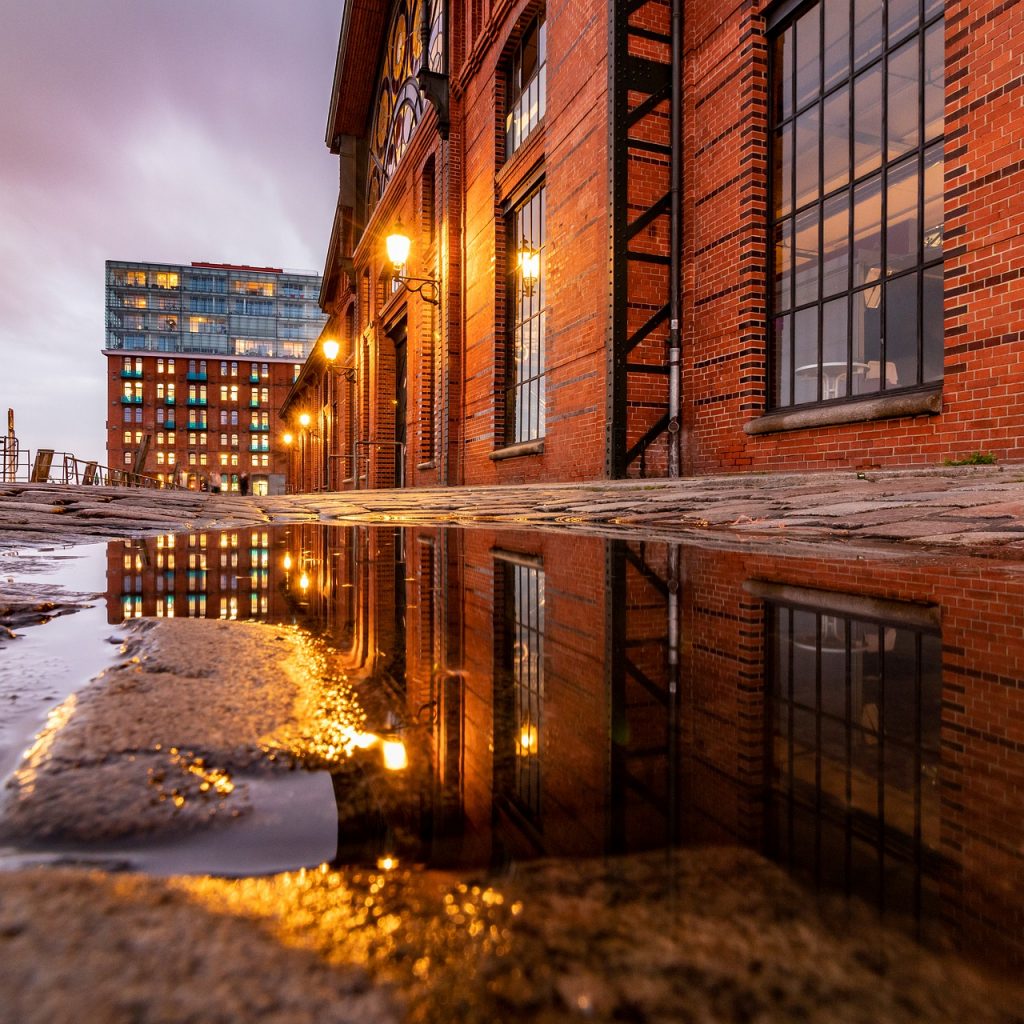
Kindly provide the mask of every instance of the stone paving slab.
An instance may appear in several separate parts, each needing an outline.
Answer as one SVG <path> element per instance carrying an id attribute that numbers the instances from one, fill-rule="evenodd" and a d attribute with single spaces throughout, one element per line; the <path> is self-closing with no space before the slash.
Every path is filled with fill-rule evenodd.
<path id="1" fill-rule="evenodd" d="M 667 480 L 590 481 L 574 483 L 338 492 L 263 497 L 172 491 L 0 483 L 0 547 L 80 542 L 102 536 L 137 536 L 169 529 L 205 529 L 288 522 L 359 522 L 535 525 L 548 530 L 578 530 L 612 536 L 636 534 L 728 546 L 742 539 L 745 548 L 757 540 L 775 549 L 779 543 L 803 543 L 911 544 L 944 552 L 954 549 L 1017 558 L 1016 527 L 1024 527 L 1024 465 L 853 473 L 752 474 Z"/>

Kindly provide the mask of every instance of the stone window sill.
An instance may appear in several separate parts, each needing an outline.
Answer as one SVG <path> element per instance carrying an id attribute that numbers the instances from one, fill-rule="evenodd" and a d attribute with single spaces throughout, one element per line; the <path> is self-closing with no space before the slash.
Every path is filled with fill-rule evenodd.
<path id="1" fill-rule="evenodd" d="M 874 395 L 842 402 L 806 408 L 772 411 L 744 424 L 744 431 L 750 435 L 756 435 L 907 416 L 940 414 L 942 410 L 942 385 L 938 384 L 910 392 L 891 395 Z"/>
<path id="2" fill-rule="evenodd" d="M 509 446 L 490 452 L 488 456 L 492 461 L 501 461 L 514 458 L 544 454 L 544 439 L 539 439 L 534 441 L 525 442 Z"/>

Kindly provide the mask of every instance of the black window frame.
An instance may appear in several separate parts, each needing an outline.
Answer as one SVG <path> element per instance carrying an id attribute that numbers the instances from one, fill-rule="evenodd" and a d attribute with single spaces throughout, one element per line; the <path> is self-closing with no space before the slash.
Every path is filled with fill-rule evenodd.
<path id="1" fill-rule="evenodd" d="M 786 0 L 766 12 L 768 48 L 768 250 L 766 348 L 768 372 L 766 406 L 772 412 L 862 400 L 933 387 L 942 384 L 942 344 L 925 349 L 925 320 L 928 313 L 942 321 L 943 254 L 926 257 L 925 176 L 928 156 L 938 155 L 938 178 L 942 180 L 945 125 L 937 135 L 926 136 L 926 33 L 945 19 L 943 0 L 918 0 L 916 27 L 889 38 L 890 0 L 882 0 L 881 51 L 855 67 L 856 1 L 849 3 L 848 66 L 830 83 L 826 83 L 826 0 Z M 918 40 L 917 144 L 891 157 L 888 151 L 888 65 L 892 56 L 914 39 Z M 916 259 L 895 272 L 887 271 L 888 184 L 891 172 L 916 165 Z M 790 110 L 781 112 L 780 40 L 795 23 L 816 8 L 819 12 L 817 58 L 819 63 L 817 89 L 798 107 L 796 53 L 790 73 Z M 858 176 L 855 156 L 854 85 L 868 70 L 881 68 L 881 150 L 879 163 Z M 915 278 L 915 380 L 897 380 L 887 333 L 887 297 L 893 282 Z M 855 188 L 876 181 L 879 189 L 879 265 L 874 285 L 867 279 L 858 283 L 854 260 Z M 840 185 L 825 192 L 825 150 L 822 114 L 827 99 L 844 91 L 848 92 L 846 116 L 849 151 L 846 177 Z M 827 203 L 846 194 L 846 288 L 826 293 L 823 286 L 825 255 L 823 213 Z M 812 198 L 797 206 L 796 124 L 801 115 L 818 108 L 817 183 Z M 815 299 L 797 302 L 796 229 L 800 215 L 816 209 Z M 868 383 L 866 353 L 855 359 L 854 301 L 878 310 L 877 387 L 854 387 L 860 372 Z M 813 397 L 798 397 L 796 314 L 813 310 L 816 315 L 816 372 Z M 825 307 L 839 299 L 846 299 L 846 366 L 835 366 L 831 382 L 824 373 Z M 788 275 L 788 299 L 781 307 L 776 303 L 777 231 L 788 222 L 792 249 Z M 789 207 L 780 214 L 778 168 L 782 166 L 780 147 L 784 128 L 790 127 Z M 925 282 L 930 279 L 934 285 L 936 267 L 940 292 L 937 305 L 925 306 Z"/>

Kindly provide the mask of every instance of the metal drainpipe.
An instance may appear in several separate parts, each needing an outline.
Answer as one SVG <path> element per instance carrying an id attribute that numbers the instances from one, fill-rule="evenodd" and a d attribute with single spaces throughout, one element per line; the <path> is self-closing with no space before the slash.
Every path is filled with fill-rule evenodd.
<path id="1" fill-rule="evenodd" d="M 682 123 L 682 60 L 683 0 L 672 0 L 671 63 L 672 85 L 671 155 L 670 160 L 670 313 L 669 352 L 669 433 L 668 476 L 677 479 L 680 475 L 681 337 L 680 319 L 681 293 L 680 268 L 681 231 Z"/>

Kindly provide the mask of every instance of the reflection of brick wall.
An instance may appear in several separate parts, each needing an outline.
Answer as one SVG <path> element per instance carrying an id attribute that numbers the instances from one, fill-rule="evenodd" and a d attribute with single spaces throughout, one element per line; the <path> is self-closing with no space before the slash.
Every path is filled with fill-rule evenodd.
<path id="1" fill-rule="evenodd" d="M 945 901 L 942 912 L 965 947 L 983 949 L 1010 964 L 1024 965 L 1024 900 L 1024 815 L 1019 814 L 1024 765 L 1024 583 L 1009 575 L 990 584 L 991 565 L 977 564 L 950 573 L 901 561 L 875 562 L 867 582 L 860 564 L 838 559 L 787 559 L 691 551 L 686 562 L 687 587 L 683 616 L 683 777 L 691 780 L 688 806 L 695 838 L 722 838 L 730 834 L 757 840 L 757 787 L 764 777 L 756 749 L 764 736 L 759 660 L 761 633 L 759 602 L 742 590 L 746 579 L 759 579 L 849 594 L 936 605 L 941 609 L 943 653 L 939 821 L 925 823 L 925 831 L 939 836 L 939 853 L 945 860 L 937 878 Z"/>

